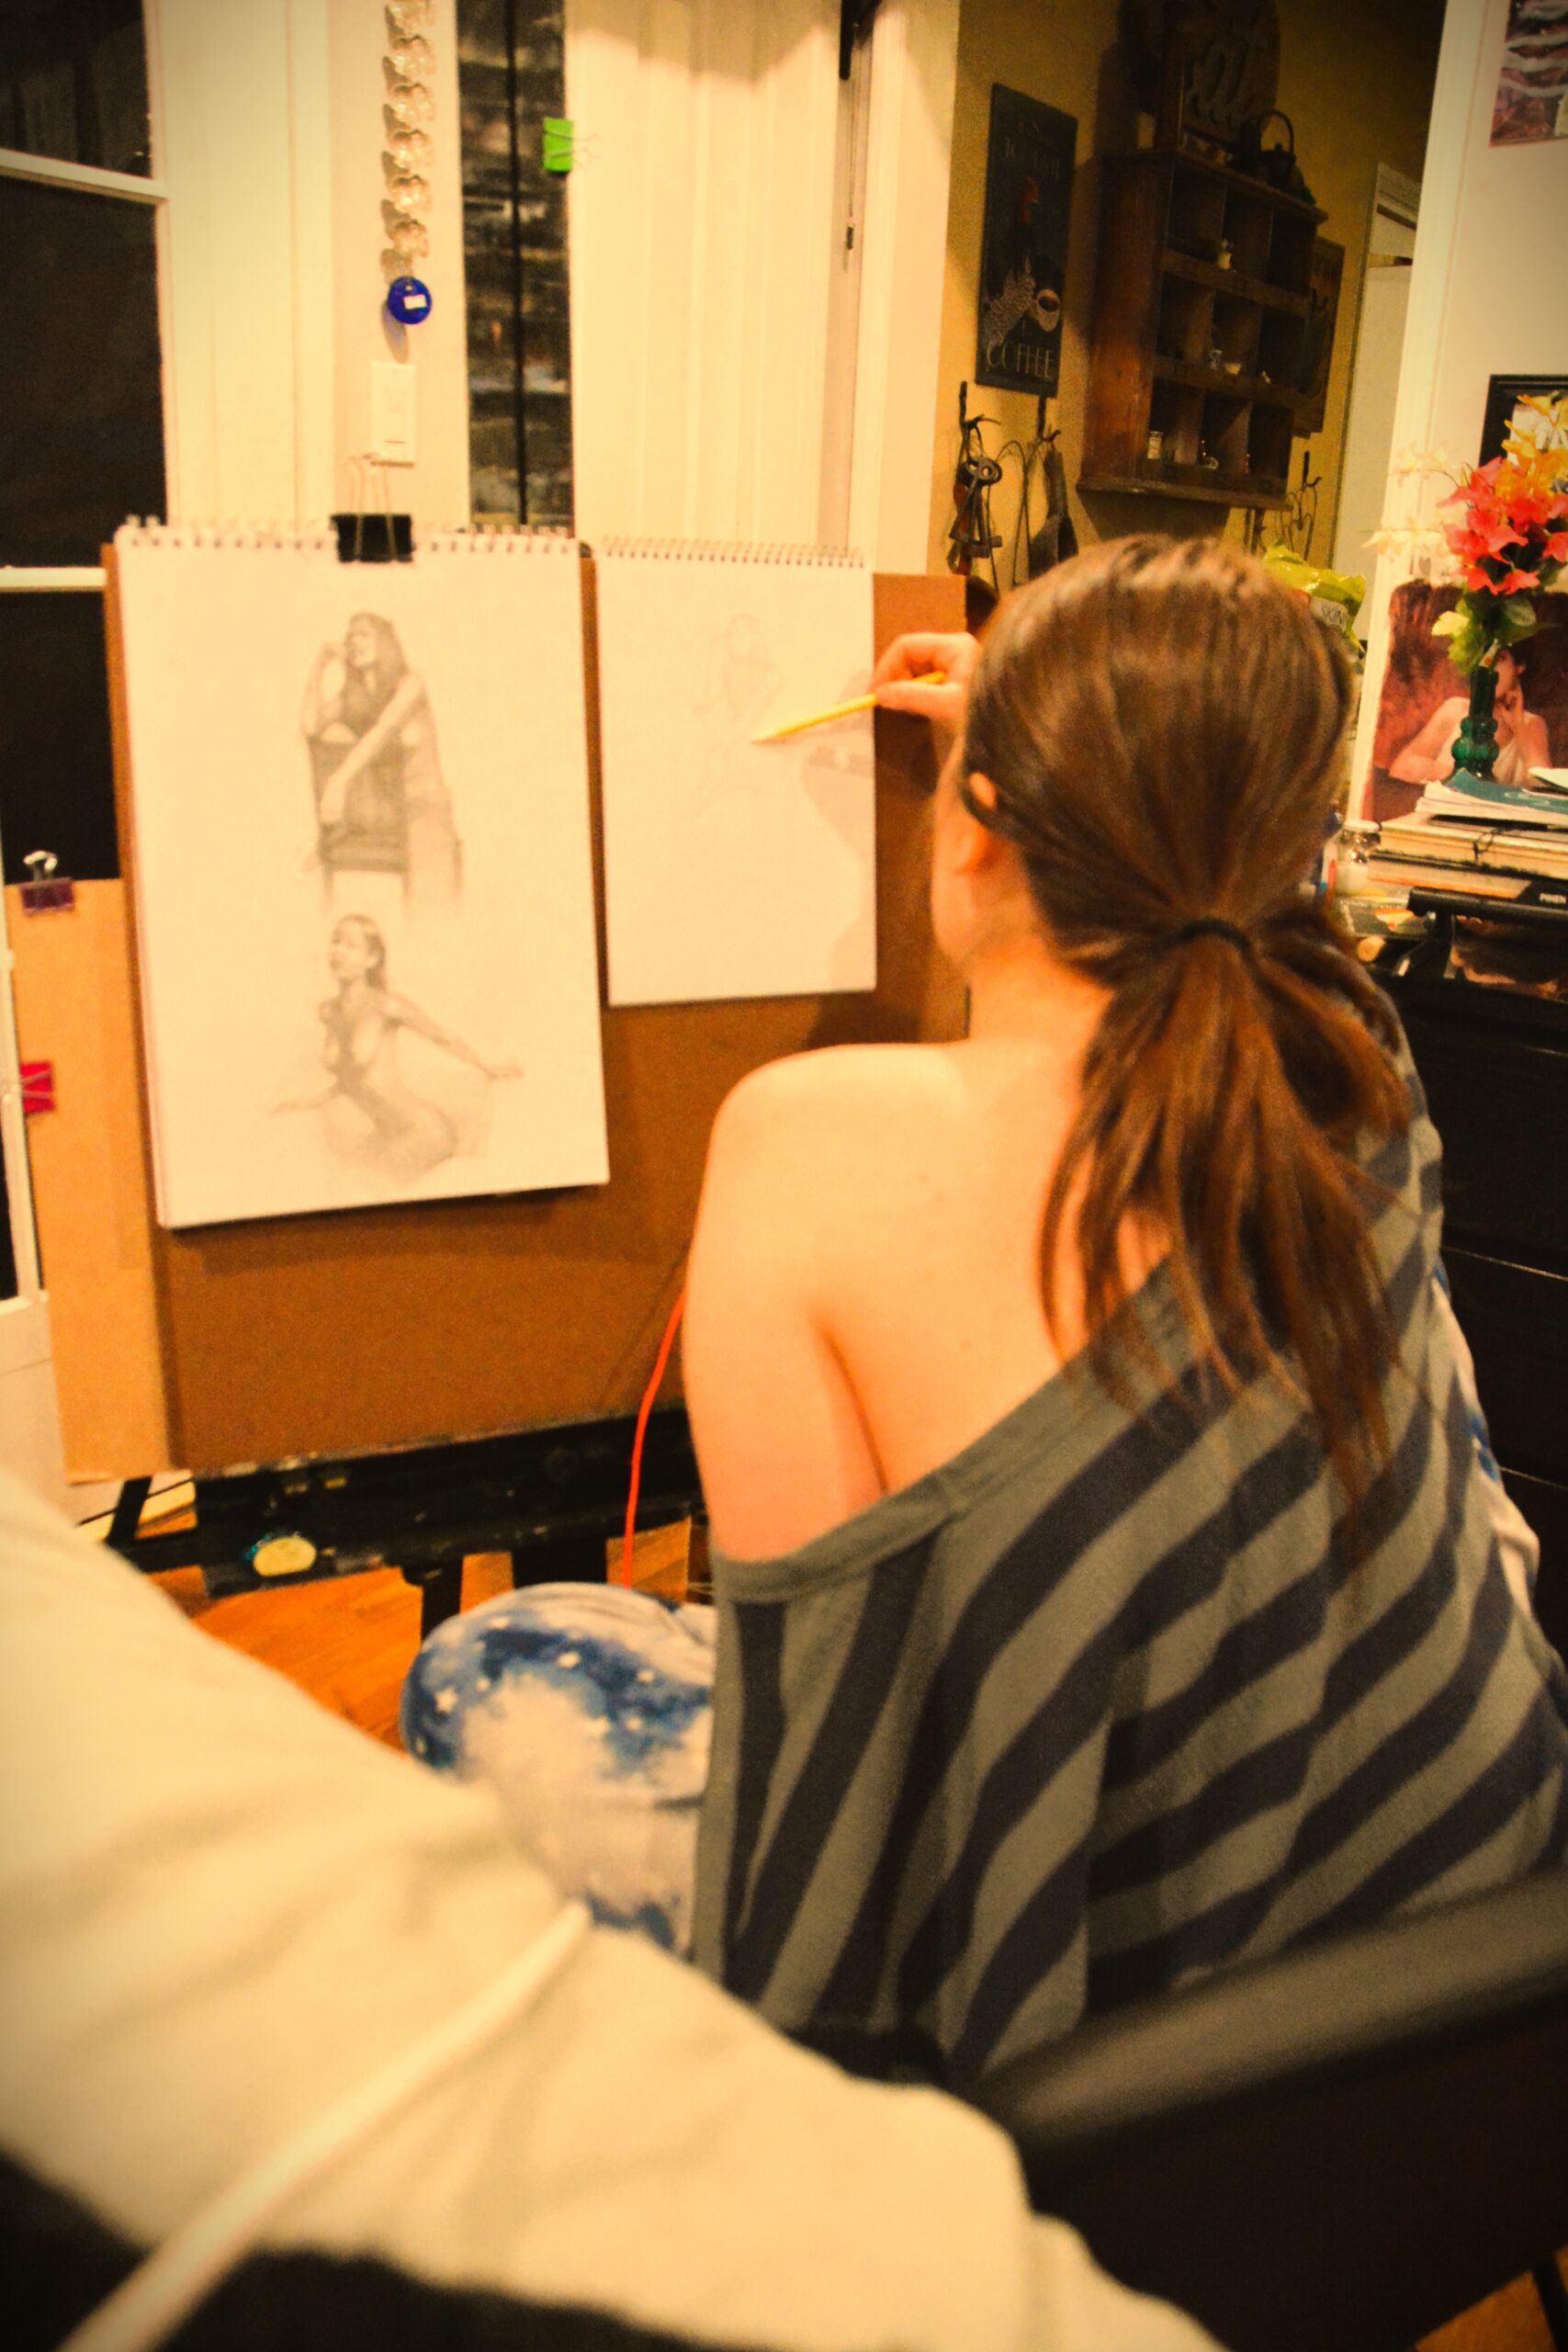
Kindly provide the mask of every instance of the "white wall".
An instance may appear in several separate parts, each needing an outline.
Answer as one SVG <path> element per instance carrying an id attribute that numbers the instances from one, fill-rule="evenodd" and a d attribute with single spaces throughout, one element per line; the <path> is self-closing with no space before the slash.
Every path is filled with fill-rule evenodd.
<path id="1" fill-rule="evenodd" d="M 850 538 L 883 571 L 918 572 L 926 569 L 933 417 L 939 372 L 959 28 L 959 0 L 884 0 L 874 23 L 864 254 L 857 360 Z"/>
<path id="2" fill-rule="evenodd" d="M 436 0 L 432 254 L 422 268 L 436 298 L 430 321 L 405 334 L 385 318 L 382 268 L 384 11 L 365 0 L 251 0 L 245 8 L 218 7 L 209 0 L 148 0 L 158 158 L 169 196 L 164 221 L 164 321 L 172 518 L 312 522 L 355 503 L 352 458 L 369 446 L 369 368 L 376 359 L 415 365 L 419 378 L 418 463 L 389 474 L 392 505 L 430 527 L 465 521 L 468 508 L 460 157 L 453 0 Z"/>
<path id="3" fill-rule="evenodd" d="M 1508 15 L 1507 0 L 1449 0 L 1432 112 L 1393 433 L 1394 448 L 1445 449 L 1469 461 L 1478 458 L 1488 379 L 1494 374 L 1560 372 L 1568 350 L 1568 267 L 1564 262 L 1564 231 L 1568 224 L 1568 139 L 1498 149 L 1489 146 L 1492 109 Z M 1370 767 L 1373 715 L 1386 662 L 1388 599 L 1408 566 L 1387 553 L 1380 559 L 1370 606 L 1371 630 L 1354 779 L 1359 796 Z"/>
<path id="4" fill-rule="evenodd" d="M 384 10 L 371 0 L 311 0 L 327 20 L 334 393 L 333 435 L 336 510 L 344 512 L 355 503 L 351 459 L 370 448 L 370 370 L 376 362 L 412 366 L 417 377 L 417 458 L 413 467 L 387 469 L 393 510 L 412 512 L 416 526 L 433 529 L 466 526 L 469 514 L 467 364 L 459 105 L 454 0 L 438 0 L 431 40 L 435 56 L 430 255 L 416 267 L 433 292 L 430 318 L 412 329 L 402 329 L 387 314 L 381 254 L 387 243 L 380 208 L 385 197 L 382 57 L 387 38 Z M 371 503 L 381 486 L 374 477 Z"/>
<path id="5" fill-rule="evenodd" d="M 859 308 L 829 300 L 841 230 L 835 198 L 835 148 L 848 123 L 837 77 L 837 0 L 568 0 L 568 103 L 591 153 L 570 186 L 579 526 L 585 532 L 813 542 L 843 509 L 843 443 L 850 442 L 847 536 L 883 569 L 923 569 L 959 0 L 883 0 L 871 51 Z M 427 528 L 464 522 L 469 504 L 458 98 L 454 0 L 436 0 L 431 283 L 433 316 L 405 334 L 385 318 L 381 247 L 384 10 L 373 0 L 252 0 L 241 10 L 201 0 L 149 0 L 161 175 L 167 181 L 164 316 L 173 517 L 249 521 L 314 520 L 356 503 L 354 458 L 369 447 L 371 367 L 389 360 L 418 369 L 418 462 L 388 476 L 390 503 Z"/>

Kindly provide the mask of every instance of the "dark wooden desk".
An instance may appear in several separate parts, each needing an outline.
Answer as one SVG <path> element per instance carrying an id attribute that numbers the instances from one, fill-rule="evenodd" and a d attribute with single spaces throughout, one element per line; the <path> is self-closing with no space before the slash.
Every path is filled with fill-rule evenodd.
<path id="1" fill-rule="evenodd" d="M 1536 1606 L 1556 1647 L 1568 1654 L 1568 1006 L 1464 981 L 1393 979 L 1385 983 L 1400 1012 L 1444 1148 L 1444 1256 L 1460 1319 L 1475 1358 L 1479 1391 L 1506 1485 L 1541 1541 L 1542 1558 Z"/>

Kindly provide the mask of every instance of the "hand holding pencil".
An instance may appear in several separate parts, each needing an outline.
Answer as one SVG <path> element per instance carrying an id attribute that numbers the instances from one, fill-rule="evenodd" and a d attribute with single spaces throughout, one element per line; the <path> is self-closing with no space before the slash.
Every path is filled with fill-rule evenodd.
<path id="1" fill-rule="evenodd" d="M 965 633 L 911 632 L 896 639 L 878 662 L 872 680 L 877 707 L 923 716 L 955 737 L 963 729 L 969 681 L 981 657 L 979 640 Z"/>
<path id="2" fill-rule="evenodd" d="M 784 740 L 803 731 L 867 709 L 884 707 L 925 716 L 954 734 L 962 728 L 968 679 L 980 655 L 978 641 L 967 635 L 917 632 L 899 637 L 884 653 L 874 674 L 873 692 L 846 703 L 787 721 L 753 739 L 761 744 Z"/>

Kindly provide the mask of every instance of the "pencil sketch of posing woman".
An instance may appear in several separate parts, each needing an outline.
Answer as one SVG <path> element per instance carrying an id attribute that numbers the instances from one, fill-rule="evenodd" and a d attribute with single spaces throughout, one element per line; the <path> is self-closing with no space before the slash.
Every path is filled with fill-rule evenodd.
<path id="1" fill-rule="evenodd" d="M 328 958 L 337 991 L 318 1008 L 324 1031 L 322 1057 L 333 1079 L 319 1095 L 284 1103 L 281 1110 L 322 1110 L 327 1143 L 340 1155 L 400 1176 L 422 1175 L 465 1147 L 457 1118 L 415 1091 L 399 1071 L 399 1032 L 406 1029 L 492 1082 L 522 1074 L 514 1062 L 491 1063 L 388 986 L 386 947 L 380 931 L 367 916 L 345 915 L 333 930 Z"/>
<path id="2" fill-rule="evenodd" d="M 318 830 L 317 857 L 331 896 L 333 876 L 341 872 L 399 874 L 410 909 L 449 908 L 457 903 L 460 882 L 460 846 L 438 758 L 433 711 L 425 684 L 407 663 L 395 628 L 383 616 L 363 612 L 350 619 L 342 645 L 329 642 L 318 652 L 307 683 L 301 721 L 310 756 Z"/>

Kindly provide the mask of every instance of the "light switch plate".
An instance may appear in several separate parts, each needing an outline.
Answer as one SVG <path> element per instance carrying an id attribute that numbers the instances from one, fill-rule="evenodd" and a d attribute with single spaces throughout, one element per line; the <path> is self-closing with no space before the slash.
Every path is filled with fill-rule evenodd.
<path id="1" fill-rule="evenodd" d="M 371 365 L 370 455 L 378 463 L 394 465 L 413 465 L 416 456 L 416 368 L 412 365 L 374 361 Z"/>

